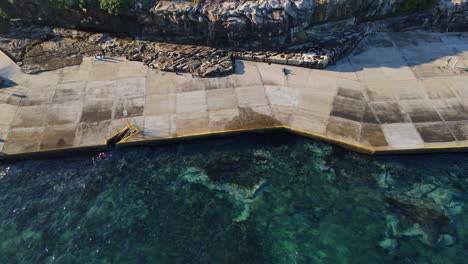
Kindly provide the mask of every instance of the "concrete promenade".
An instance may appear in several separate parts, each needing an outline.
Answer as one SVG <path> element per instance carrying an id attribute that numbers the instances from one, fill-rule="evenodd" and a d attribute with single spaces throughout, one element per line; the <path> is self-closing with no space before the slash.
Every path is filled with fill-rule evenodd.
<path id="1" fill-rule="evenodd" d="M 197 79 L 188 74 L 167 73 L 149 69 L 141 63 L 118 58 L 107 61 L 97 61 L 87 57 L 81 65 L 33 75 L 24 74 L 2 54 L 0 58 L 0 76 L 12 81 L 13 85 L 0 89 L 0 152 L 4 155 L 19 154 L 50 150 L 103 145 L 105 138 L 129 122 L 135 122 L 143 131 L 129 141 L 153 140 L 246 130 L 279 127 L 287 128 L 303 134 L 332 141 L 363 152 L 374 153 L 393 151 L 422 151 L 434 149 L 450 150 L 468 147 L 468 34 L 446 34 L 411 32 L 407 33 L 379 33 L 366 38 L 352 54 L 327 70 L 315 70 L 288 66 L 289 75 L 284 75 L 282 65 L 237 61 L 237 72 L 231 76 L 209 79 Z M 123 116 L 124 109 L 129 113 L 128 117 Z"/>

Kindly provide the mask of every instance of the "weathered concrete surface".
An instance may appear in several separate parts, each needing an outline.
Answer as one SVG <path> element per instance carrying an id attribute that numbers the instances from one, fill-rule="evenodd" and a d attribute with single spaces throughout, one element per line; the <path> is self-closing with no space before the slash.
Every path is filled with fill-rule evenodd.
<path id="1" fill-rule="evenodd" d="M 445 34 L 410 32 L 406 33 L 382 33 L 367 37 L 352 54 L 328 70 L 315 70 L 297 67 L 286 67 L 291 74 L 283 75 L 283 66 L 237 60 L 237 73 L 227 77 L 208 79 L 199 79 L 187 74 L 180 75 L 153 70 L 138 62 L 132 62 L 119 58 L 113 62 L 97 61 L 86 57 L 81 65 L 29 76 L 9 69 L 5 77 L 18 85 L 0 89 L 0 151 L 6 155 L 76 147 L 102 145 L 105 138 L 129 122 L 134 122 L 144 131 L 131 140 L 151 140 L 241 130 L 276 127 L 285 127 L 306 135 L 323 138 L 368 152 L 462 148 L 468 147 L 468 35 L 455 33 Z M 0 71 L 11 66 L 3 57 Z M 130 117 L 123 117 L 123 109 L 128 111 Z M 453 58 L 446 68 L 447 58 Z"/>

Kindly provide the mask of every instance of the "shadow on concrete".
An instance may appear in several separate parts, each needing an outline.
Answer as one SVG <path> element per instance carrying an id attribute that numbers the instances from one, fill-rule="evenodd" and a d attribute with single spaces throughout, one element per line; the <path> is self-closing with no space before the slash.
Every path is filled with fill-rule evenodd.
<path id="1" fill-rule="evenodd" d="M 240 75 L 244 74 L 245 72 L 245 66 L 243 61 L 239 60 L 235 60 L 235 65 L 234 65 L 235 70 L 235 74 Z"/>
<path id="2" fill-rule="evenodd" d="M 10 95 L 18 98 L 27 98 L 27 96 L 25 95 L 13 93 Z"/>
<path id="3" fill-rule="evenodd" d="M 118 63 L 118 61 L 110 60 L 106 58 L 98 58 L 100 59 L 94 58 L 95 61 L 105 62 L 114 63 Z"/>
<path id="4" fill-rule="evenodd" d="M 448 73 L 451 72 L 467 72 L 468 65 L 463 65 L 462 60 L 468 60 L 468 33 L 460 33 L 406 32 L 375 33 L 364 38 L 351 53 L 341 59 L 334 65 L 329 66 L 325 70 L 341 72 L 354 72 L 361 71 L 366 68 L 376 68 L 383 67 L 390 68 L 413 67 L 426 67 L 436 71 Z"/>
<path id="5" fill-rule="evenodd" d="M 7 88 L 9 88 L 17 86 L 18 84 L 8 79 L 0 77 L 0 89 Z"/>
<path id="6" fill-rule="evenodd" d="M 101 60 L 111 62 L 123 62 L 123 60 L 110 57 L 104 57 L 102 58 L 101 59 Z"/>

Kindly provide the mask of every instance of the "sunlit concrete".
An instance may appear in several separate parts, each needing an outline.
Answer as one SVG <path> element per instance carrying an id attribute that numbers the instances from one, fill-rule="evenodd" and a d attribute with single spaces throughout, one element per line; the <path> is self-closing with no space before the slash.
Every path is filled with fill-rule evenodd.
<path id="1" fill-rule="evenodd" d="M 368 37 L 346 58 L 325 70 L 289 67 L 290 75 L 283 75 L 284 66 L 242 61 L 236 61 L 236 73 L 227 77 L 207 79 L 192 78 L 188 73 L 180 75 L 149 69 L 141 63 L 127 61 L 122 58 L 118 64 L 86 58 L 81 65 L 35 75 L 25 75 L 5 56 L 0 56 L 0 76 L 17 84 L 0 90 L 0 152 L 7 154 L 27 153 L 55 149 L 103 145 L 105 138 L 128 123 L 135 123 L 143 131 L 131 140 L 152 140 L 218 132 L 277 127 L 285 127 L 304 134 L 348 145 L 363 151 L 423 150 L 433 148 L 464 148 L 468 146 L 468 35 L 457 33 L 444 34 L 417 32 L 400 33 L 380 33 Z"/>

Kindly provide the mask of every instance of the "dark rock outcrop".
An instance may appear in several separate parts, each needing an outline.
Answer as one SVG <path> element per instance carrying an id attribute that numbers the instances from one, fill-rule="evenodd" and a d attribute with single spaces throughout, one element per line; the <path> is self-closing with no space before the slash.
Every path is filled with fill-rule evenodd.
<path id="1" fill-rule="evenodd" d="M 395 236 L 420 236 L 422 241 L 427 244 L 433 246 L 440 244 L 448 245 L 452 243 L 447 236 L 440 238 L 441 231 L 446 231 L 449 225 L 461 212 L 463 204 L 457 200 L 457 195 L 454 191 L 438 187 L 432 184 L 416 184 L 410 188 L 385 193 L 384 200 L 392 209 L 397 211 L 408 218 L 414 224 L 412 228 L 394 235 Z"/>
<path id="2" fill-rule="evenodd" d="M 425 5 L 413 4 L 414 0 L 390 0 L 386 1 L 376 0 L 293 0 L 201 0 L 197 1 L 179 0 L 171 0 L 135 1 L 133 7 L 125 9 L 117 15 L 112 15 L 101 9 L 98 0 L 55 0 L 51 1 L 33 0 L 15 0 L 14 4 L 8 6 L 12 17 L 22 19 L 23 23 L 44 24 L 60 27 L 78 28 L 95 31 L 121 33 L 136 35 L 148 40 L 200 45 L 273 47 L 294 42 L 303 35 L 308 27 L 332 21 L 354 18 L 358 21 L 367 21 L 400 14 L 404 12 L 418 12 L 437 5 L 438 0 L 424 0 Z M 451 20 L 457 24 L 465 18 L 458 15 Z M 443 7 L 439 15 L 450 9 L 451 14 L 453 8 L 449 5 Z"/>
<path id="3" fill-rule="evenodd" d="M 51 29 L 47 27 L 29 27 L 25 28 L 13 28 L 11 33 L 0 35 L 0 48 L 22 67 L 26 73 L 35 73 L 80 64 L 84 56 L 92 56 L 103 53 L 107 56 L 116 57 L 125 57 L 130 60 L 141 61 L 152 68 L 165 71 L 192 73 L 195 77 L 212 77 L 230 74 L 234 71 L 233 59 L 241 59 L 307 67 L 312 68 L 323 68 L 332 63 L 352 49 L 367 33 L 366 29 L 358 28 L 336 33 L 327 32 L 317 36 L 299 45 L 269 50 L 265 49 L 244 49 L 240 50 L 202 46 L 185 45 L 126 39 L 99 33 L 95 33 L 59 28 Z"/>

